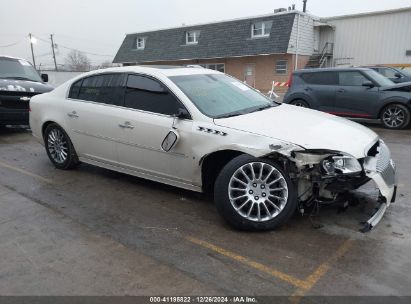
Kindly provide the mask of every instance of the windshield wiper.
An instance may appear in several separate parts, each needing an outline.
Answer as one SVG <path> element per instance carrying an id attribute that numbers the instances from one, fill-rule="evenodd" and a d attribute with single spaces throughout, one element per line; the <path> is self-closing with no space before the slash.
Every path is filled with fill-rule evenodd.
<path id="1" fill-rule="evenodd" d="M 250 111 L 245 110 L 229 113 L 225 114 L 215 117 L 215 119 L 226 118 L 241 115 L 247 114 L 255 112 L 260 111 L 273 107 L 273 105 L 266 105 L 260 107 L 254 108 Z"/>
<path id="2" fill-rule="evenodd" d="M 273 105 L 267 105 L 265 106 L 259 107 L 256 109 L 255 109 L 249 113 L 260 111 L 262 111 L 269 108 L 273 107 Z"/>
<path id="3" fill-rule="evenodd" d="M 234 112 L 226 114 L 220 115 L 215 117 L 215 119 L 226 118 L 232 117 L 240 115 L 245 114 L 242 110 L 241 112 Z"/>

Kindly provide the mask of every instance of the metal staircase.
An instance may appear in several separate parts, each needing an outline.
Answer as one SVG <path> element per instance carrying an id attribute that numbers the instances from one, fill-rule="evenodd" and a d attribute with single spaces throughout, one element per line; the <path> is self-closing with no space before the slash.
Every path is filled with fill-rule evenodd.
<path id="1" fill-rule="evenodd" d="M 321 53 L 315 53 L 311 55 L 309 59 L 305 68 L 321 68 L 330 66 L 329 62 L 332 57 L 333 53 L 334 43 L 326 42 Z"/>

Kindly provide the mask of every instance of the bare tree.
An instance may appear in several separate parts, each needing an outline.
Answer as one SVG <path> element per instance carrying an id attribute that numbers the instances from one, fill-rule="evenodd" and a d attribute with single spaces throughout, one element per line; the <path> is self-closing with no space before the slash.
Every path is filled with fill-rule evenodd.
<path id="1" fill-rule="evenodd" d="M 76 50 L 73 50 L 66 56 L 65 61 L 66 65 L 73 71 L 89 71 L 90 69 L 91 62 L 90 61 L 86 55 L 80 51 Z"/>
<path id="2" fill-rule="evenodd" d="M 99 66 L 99 68 L 106 68 L 113 67 L 113 63 L 111 61 L 107 60 L 105 61 L 103 61 Z"/>

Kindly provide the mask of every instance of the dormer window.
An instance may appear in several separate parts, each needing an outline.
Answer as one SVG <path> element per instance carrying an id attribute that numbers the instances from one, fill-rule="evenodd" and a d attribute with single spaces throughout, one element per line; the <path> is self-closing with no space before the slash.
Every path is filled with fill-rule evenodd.
<path id="1" fill-rule="evenodd" d="M 199 37 L 200 35 L 200 31 L 196 30 L 198 31 L 187 31 L 186 34 L 186 43 L 187 45 L 198 44 Z"/>
<path id="2" fill-rule="evenodd" d="M 137 37 L 135 41 L 135 49 L 140 50 L 144 50 L 145 48 L 145 44 L 146 38 L 144 37 Z"/>
<path id="3" fill-rule="evenodd" d="M 251 37 L 255 38 L 262 37 L 269 37 L 271 30 L 272 25 L 272 21 L 265 21 L 263 22 L 256 22 L 252 24 L 251 33 Z"/>

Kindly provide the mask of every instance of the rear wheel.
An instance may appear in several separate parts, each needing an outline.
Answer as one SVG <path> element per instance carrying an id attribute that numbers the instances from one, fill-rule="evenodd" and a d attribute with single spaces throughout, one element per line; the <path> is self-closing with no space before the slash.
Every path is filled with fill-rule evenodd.
<path id="1" fill-rule="evenodd" d="M 408 108 L 403 105 L 399 104 L 390 104 L 384 108 L 381 115 L 381 119 L 382 123 L 386 128 L 395 129 L 402 129 L 408 126 L 410 122 L 410 112 Z"/>
<path id="2" fill-rule="evenodd" d="M 276 163 L 270 160 L 255 158 L 248 155 L 241 155 L 230 161 L 223 169 L 217 179 L 215 185 L 215 201 L 218 211 L 227 222 L 237 229 L 254 231 L 261 230 L 269 230 L 274 229 L 285 223 L 296 210 L 297 202 L 293 185 L 287 173 Z"/>
<path id="3" fill-rule="evenodd" d="M 53 124 L 48 125 L 44 133 L 44 138 L 46 151 L 49 158 L 56 168 L 66 170 L 71 169 L 78 165 L 79 161 L 75 150 L 69 137 L 65 131 L 56 123 L 51 123 Z"/>
<path id="4" fill-rule="evenodd" d="M 298 100 L 294 100 L 289 103 L 292 105 L 298 106 L 300 107 L 309 108 L 309 105 L 305 100 L 301 99 L 296 99 Z"/>

